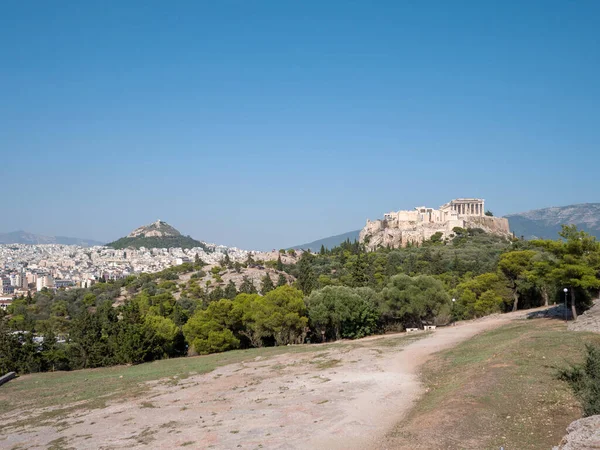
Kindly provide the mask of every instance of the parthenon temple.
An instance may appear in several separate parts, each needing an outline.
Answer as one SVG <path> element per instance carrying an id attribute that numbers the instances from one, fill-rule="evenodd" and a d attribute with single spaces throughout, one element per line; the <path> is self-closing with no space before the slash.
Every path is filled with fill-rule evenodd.
<path id="1" fill-rule="evenodd" d="M 456 199 L 449 202 L 440 207 L 440 211 L 444 212 L 449 211 L 456 211 L 460 215 L 468 215 L 483 216 L 485 212 L 484 205 L 485 200 L 481 199 L 464 198 L 462 199 Z"/>
<path id="2" fill-rule="evenodd" d="M 386 213 L 383 219 L 390 222 L 415 222 L 436 223 L 445 222 L 451 220 L 458 220 L 465 216 L 484 216 L 484 200 L 472 198 L 459 198 L 442 205 L 438 210 L 422 206 L 416 207 L 413 211 L 408 210 Z"/>

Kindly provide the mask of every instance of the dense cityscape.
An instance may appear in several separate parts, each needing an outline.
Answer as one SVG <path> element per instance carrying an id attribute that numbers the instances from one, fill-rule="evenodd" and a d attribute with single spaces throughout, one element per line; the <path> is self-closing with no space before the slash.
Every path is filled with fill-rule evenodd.
<path id="1" fill-rule="evenodd" d="M 53 244 L 43 245 L 9 244 L 0 246 L 0 276 L 2 283 L 0 305 L 4 310 L 14 297 L 24 296 L 43 289 L 67 289 L 75 287 L 89 287 L 100 280 L 116 280 L 138 273 L 154 273 L 170 267 L 193 261 L 197 256 L 207 264 L 217 263 L 227 254 L 232 261 L 241 261 L 247 258 L 249 251 L 213 244 L 205 244 L 206 248 L 193 248 L 189 249 L 175 248 L 147 248 L 118 250 L 102 246 L 86 247 Z"/>

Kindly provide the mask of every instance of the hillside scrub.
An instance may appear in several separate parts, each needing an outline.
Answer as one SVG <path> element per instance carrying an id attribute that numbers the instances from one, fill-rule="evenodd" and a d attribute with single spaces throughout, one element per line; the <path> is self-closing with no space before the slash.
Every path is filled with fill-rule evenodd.
<path id="1" fill-rule="evenodd" d="M 397 249 L 381 248 L 368 253 L 359 242 L 347 242 L 331 250 L 322 248 L 318 255 L 304 252 L 296 263 L 284 264 L 280 258 L 272 263 L 279 271 L 277 286 L 267 273 L 258 286 L 241 271 L 257 264 L 250 255 L 244 264 L 224 257 L 221 265 L 204 270 L 202 260 L 184 264 L 151 274 L 141 274 L 107 282 L 103 280 L 87 289 L 47 290 L 14 300 L 6 313 L 0 311 L 0 370 L 20 373 L 137 363 L 198 353 L 220 352 L 232 349 L 327 341 L 343 338 L 352 339 L 386 331 L 481 317 L 489 314 L 534 307 L 565 300 L 562 290 L 566 287 L 573 316 L 585 309 L 600 287 L 600 244 L 591 236 L 573 227 L 563 227 L 559 240 L 520 241 L 508 240 L 473 229 L 457 229 L 455 239 L 443 241 L 437 236 L 421 245 Z M 228 269 L 243 274 L 240 286 L 220 281 L 220 274 Z M 203 279 L 207 272 L 215 276 L 209 281 Z M 290 287 L 287 279 L 296 279 Z"/>
<path id="2" fill-rule="evenodd" d="M 587 344 L 586 347 L 586 354 L 584 362 L 578 365 L 574 365 L 559 372 L 559 378 L 568 382 L 576 396 L 581 402 L 584 414 L 584 417 L 600 414 L 600 345 Z"/>

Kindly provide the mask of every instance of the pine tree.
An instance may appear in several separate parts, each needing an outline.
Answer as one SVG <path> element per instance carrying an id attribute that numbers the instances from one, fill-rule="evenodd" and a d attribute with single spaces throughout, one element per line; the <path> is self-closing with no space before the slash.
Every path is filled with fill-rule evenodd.
<path id="1" fill-rule="evenodd" d="M 268 273 L 262 278 L 261 283 L 261 294 L 264 295 L 271 291 L 275 289 L 275 287 L 273 283 L 269 274 Z"/>
<path id="2" fill-rule="evenodd" d="M 225 298 L 233 300 L 236 296 L 237 294 L 237 290 L 235 285 L 232 280 L 230 280 L 225 289 L 224 294 Z"/>
<path id="3" fill-rule="evenodd" d="M 278 271 L 282 271 L 284 270 L 284 266 L 282 261 L 281 258 L 281 254 L 280 254 L 277 261 L 276 268 Z"/>
<path id="4" fill-rule="evenodd" d="M 288 283 L 286 278 L 284 274 L 280 273 L 278 278 L 277 287 L 286 286 Z"/>
<path id="5" fill-rule="evenodd" d="M 211 291 L 208 297 L 210 302 L 211 301 L 217 301 L 222 299 L 226 296 L 223 290 L 220 286 L 218 286 L 213 290 Z"/>
<path id="6" fill-rule="evenodd" d="M 320 250 L 320 255 L 324 255 L 326 254 L 326 250 L 323 244 L 322 243 Z"/>
<path id="7" fill-rule="evenodd" d="M 355 287 L 360 287 L 365 286 L 368 280 L 367 269 L 367 265 L 366 261 L 362 258 L 360 253 L 359 253 L 355 262 L 352 269 L 352 282 Z"/>
<path id="8" fill-rule="evenodd" d="M 257 289 L 254 285 L 253 280 L 249 279 L 248 277 L 244 275 L 242 282 L 240 286 L 239 291 L 241 293 L 251 294 L 255 294 L 257 293 Z"/>
<path id="9" fill-rule="evenodd" d="M 307 251 L 302 253 L 302 255 L 298 264 L 299 272 L 297 281 L 300 289 L 305 295 L 309 295 L 316 286 L 316 278 L 312 267 L 313 255 Z"/>
<path id="10" fill-rule="evenodd" d="M 255 260 L 254 262 L 253 256 L 251 252 L 249 252 L 247 256 L 247 258 L 245 263 L 246 267 L 253 267 L 255 264 Z"/>
<path id="11" fill-rule="evenodd" d="M 232 268 L 232 262 L 230 258 L 228 253 L 226 251 L 224 259 L 224 267 L 226 267 L 230 269 Z"/>

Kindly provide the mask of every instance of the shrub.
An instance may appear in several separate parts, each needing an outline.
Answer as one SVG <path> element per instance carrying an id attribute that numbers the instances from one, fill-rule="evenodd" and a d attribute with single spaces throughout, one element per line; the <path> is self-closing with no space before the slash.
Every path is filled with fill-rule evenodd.
<path id="1" fill-rule="evenodd" d="M 322 289 L 313 291 L 306 300 L 310 322 L 314 330 L 324 338 L 336 339 L 345 338 L 360 338 L 376 332 L 378 314 L 375 305 L 368 299 L 371 290 L 364 288 L 360 291 L 344 286 L 328 286 Z"/>
<path id="2" fill-rule="evenodd" d="M 586 345 L 587 354 L 583 365 L 574 365 L 566 369 L 561 370 L 559 374 L 559 378 L 567 382 L 570 386 L 580 401 L 584 411 L 584 416 L 588 416 L 600 414 L 600 346 Z"/>
<path id="3" fill-rule="evenodd" d="M 239 346 L 240 342 L 229 329 L 224 329 L 220 331 L 210 331 L 205 338 L 196 338 L 192 343 L 194 350 L 199 354 L 206 354 L 222 352 L 240 347 Z"/>

